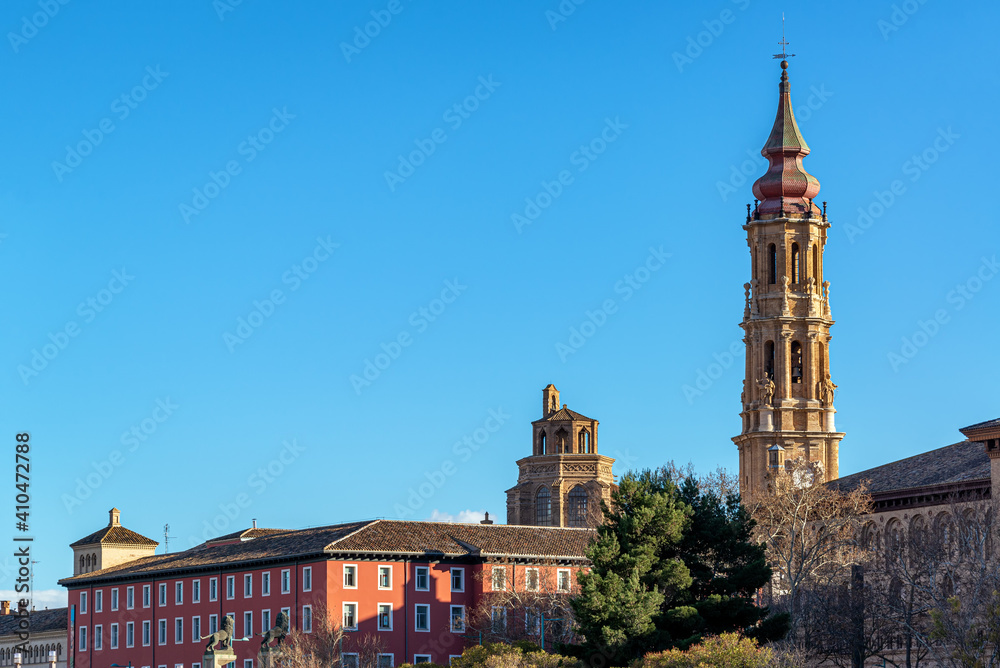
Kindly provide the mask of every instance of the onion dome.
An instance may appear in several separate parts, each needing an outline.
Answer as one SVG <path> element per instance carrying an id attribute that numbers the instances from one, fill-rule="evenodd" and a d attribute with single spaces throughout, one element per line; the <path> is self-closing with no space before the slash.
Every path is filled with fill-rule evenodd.
<path id="1" fill-rule="evenodd" d="M 820 191 L 820 182 L 803 168 L 802 159 L 811 152 L 796 123 L 790 96 L 790 88 L 787 72 L 788 62 L 782 59 L 781 64 L 782 72 L 779 87 L 779 103 L 773 127 L 761 154 L 768 160 L 769 166 L 766 173 L 753 184 L 753 193 L 760 202 L 757 210 L 760 215 L 801 214 L 808 212 L 819 213 L 819 209 L 810 202 Z"/>

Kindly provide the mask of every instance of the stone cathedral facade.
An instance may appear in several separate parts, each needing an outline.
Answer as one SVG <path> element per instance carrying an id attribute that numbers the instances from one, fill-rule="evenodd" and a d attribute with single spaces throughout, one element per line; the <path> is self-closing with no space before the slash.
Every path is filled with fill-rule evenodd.
<path id="1" fill-rule="evenodd" d="M 823 257 L 829 226 L 825 201 L 821 209 L 814 201 L 820 187 L 819 181 L 805 170 L 802 161 L 811 152 L 796 124 L 791 101 L 787 64 L 783 59 L 776 119 L 762 152 L 769 164 L 767 172 L 754 183 L 755 206 L 748 205 L 745 224 L 752 276 L 744 286 L 746 299 L 742 323 L 746 352 L 741 433 L 733 439 L 739 450 L 740 489 L 746 499 L 763 486 L 767 471 L 799 457 L 815 463 L 812 471 L 824 481 L 838 478 L 838 448 L 844 433 L 835 431 L 834 389 L 830 374 L 829 344 L 832 321 L 829 298 L 829 282 L 824 275 Z"/>
<path id="2" fill-rule="evenodd" d="M 598 453 L 598 421 L 571 410 L 560 402 L 559 391 L 551 384 L 542 390 L 542 417 L 532 423 L 532 454 L 517 461 L 519 472 L 517 484 L 507 491 L 507 524 L 564 527 L 594 527 L 601 522 L 601 500 L 609 502 L 614 482 L 612 471 L 613 459 Z"/>

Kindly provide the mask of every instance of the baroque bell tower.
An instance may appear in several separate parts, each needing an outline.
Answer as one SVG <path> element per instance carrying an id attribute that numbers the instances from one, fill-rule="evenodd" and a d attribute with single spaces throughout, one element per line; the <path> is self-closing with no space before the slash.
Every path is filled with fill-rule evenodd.
<path id="1" fill-rule="evenodd" d="M 805 170 L 801 161 L 810 151 L 797 126 L 791 103 L 786 54 L 782 54 L 777 117 L 762 152 L 769 165 L 766 173 L 754 183 L 755 206 L 748 205 L 745 226 L 751 261 L 751 280 L 745 284 L 745 306 L 742 323 L 746 353 L 741 435 L 732 438 L 739 450 L 740 488 L 746 499 L 764 487 L 767 471 L 782 468 L 799 458 L 813 463 L 813 472 L 824 481 L 838 478 L 839 443 L 845 435 L 834 428 L 834 389 L 830 374 L 829 341 L 832 324 L 829 297 L 829 283 L 824 276 L 824 252 L 829 230 L 825 201 L 821 210 L 813 201 L 820 189 L 819 181 Z"/>

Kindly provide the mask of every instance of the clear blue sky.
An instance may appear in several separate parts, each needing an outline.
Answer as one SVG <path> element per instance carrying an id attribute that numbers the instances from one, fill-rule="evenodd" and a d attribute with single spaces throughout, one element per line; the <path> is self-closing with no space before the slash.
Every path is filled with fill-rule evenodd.
<path id="1" fill-rule="evenodd" d="M 545 385 L 554 382 L 571 408 L 601 420 L 600 449 L 619 460 L 616 472 L 677 460 L 704 469 L 735 466 L 742 362 L 739 327 L 749 266 L 742 223 L 760 158 L 745 183 L 737 172 L 762 147 L 776 112 L 781 11 L 786 12 L 793 98 L 833 225 L 826 258 L 835 324 L 831 356 L 843 442 L 840 471 L 848 473 L 961 440 L 958 427 L 1000 415 L 995 347 L 1000 278 L 975 283 L 998 251 L 995 204 L 997 84 L 996 3 L 860 2 L 570 3 L 553 0 L 495 3 L 400 1 L 215 4 L 210 0 L 120 4 L 113 10 L 78 1 L 65 4 L 11 0 L 0 9 L 1 48 L 0 276 L 7 287 L 0 364 L 0 434 L 32 433 L 32 532 L 36 537 L 36 587 L 49 590 L 72 569 L 69 543 L 106 524 L 108 508 L 119 506 L 126 526 L 158 539 L 169 522 L 172 548 L 188 547 L 212 521 L 229 531 L 248 525 L 298 527 L 380 516 L 397 518 L 421 483 L 442 483 L 410 516 L 420 518 L 487 510 L 501 520 Z M 571 354 L 556 348 L 609 299 L 614 312 Z M 635 291 L 624 281 L 650 259 L 651 249 L 671 256 Z M 943 323 L 903 358 L 903 339 L 943 312 Z M 701 371 L 715 375 L 700 396 L 684 396 Z M 385 366 L 370 385 L 360 385 L 367 359 Z M 484 430 L 492 410 L 507 417 L 493 433 Z M 32 375 L 33 350 L 53 357 Z M 403 336 L 394 360 L 379 354 Z M 952 292 L 972 279 L 971 300 Z M 8 485 L 9 527 L 13 531 L 13 484 Z M 877 213 L 860 228 L 858 207 Z M 453 444 L 479 436 L 477 451 Z M 135 426 L 146 440 L 122 439 Z M 535 218 L 517 228 L 517 213 Z"/>

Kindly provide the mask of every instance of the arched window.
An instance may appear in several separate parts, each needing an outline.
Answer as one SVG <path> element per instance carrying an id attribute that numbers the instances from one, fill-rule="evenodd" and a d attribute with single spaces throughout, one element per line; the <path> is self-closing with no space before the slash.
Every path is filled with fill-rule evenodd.
<path id="1" fill-rule="evenodd" d="M 797 243 L 793 243 L 792 248 L 792 272 L 791 283 L 796 284 L 800 283 L 801 278 L 800 269 L 800 257 L 799 246 Z"/>
<path id="2" fill-rule="evenodd" d="M 550 397 L 550 412 L 554 412 L 558 410 L 558 406 L 554 395 L 553 395 L 551 396 Z"/>
<path id="3" fill-rule="evenodd" d="M 556 454 L 562 454 L 571 452 L 570 443 L 569 444 L 568 434 L 564 428 L 560 428 L 556 433 Z"/>
<path id="4" fill-rule="evenodd" d="M 535 502 L 536 516 L 536 526 L 551 526 L 551 494 L 548 488 L 543 486 L 537 493 Z"/>
<path id="5" fill-rule="evenodd" d="M 546 454 L 546 434 L 544 430 L 541 430 L 539 434 L 538 447 L 537 454 L 541 455 Z"/>
<path id="6" fill-rule="evenodd" d="M 79 573 L 83 573 L 84 572 L 85 562 L 84 555 L 80 555 Z"/>
<path id="7" fill-rule="evenodd" d="M 774 351 L 774 341 L 768 341 L 765 343 L 764 364 L 764 372 L 767 377 L 773 379 L 774 377 L 774 364 L 775 360 Z"/>
<path id="8" fill-rule="evenodd" d="M 797 341 L 793 341 L 791 345 L 791 382 L 794 384 L 801 384 L 803 380 L 803 360 L 802 347 L 801 343 Z"/>
<path id="9" fill-rule="evenodd" d="M 590 433 L 585 429 L 581 429 L 578 435 L 578 453 L 591 453 Z"/>
<path id="10" fill-rule="evenodd" d="M 569 492 L 567 499 L 567 521 L 569 527 L 587 527 L 587 494 L 583 487 L 578 485 Z"/>
<path id="11" fill-rule="evenodd" d="M 776 248 L 775 244 L 770 244 L 768 248 L 768 284 L 777 284 L 777 267 Z"/>
<path id="12" fill-rule="evenodd" d="M 61 656 L 62 654 L 62 648 L 61 643 L 57 643 L 56 648 L 57 658 Z"/>
<path id="13" fill-rule="evenodd" d="M 97 558 L 96 553 L 94 553 L 90 556 L 92 556 L 92 563 L 91 561 L 92 570 L 96 570 L 98 569 L 97 564 Z"/>
<path id="14" fill-rule="evenodd" d="M 813 244 L 812 249 L 812 268 L 813 276 L 815 279 L 818 286 L 821 282 L 820 280 L 819 261 L 819 248 L 818 244 Z"/>

